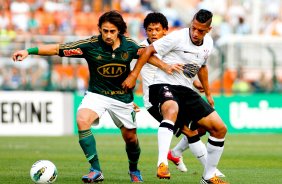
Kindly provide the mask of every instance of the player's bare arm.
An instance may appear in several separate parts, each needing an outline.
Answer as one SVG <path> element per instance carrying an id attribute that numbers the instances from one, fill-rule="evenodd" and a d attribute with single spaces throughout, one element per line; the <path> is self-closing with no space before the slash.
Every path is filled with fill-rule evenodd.
<path id="1" fill-rule="evenodd" d="M 205 92 L 204 91 L 204 89 L 200 81 L 196 79 L 196 80 L 193 81 L 193 86 L 201 93 Z"/>
<path id="2" fill-rule="evenodd" d="M 203 87 L 205 94 L 206 97 L 209 104 L 213 107 L 214 107 L 214 101 L 211 94 L 209 87 L 208 78 L 208 69 L 206 65 L 204 65 L 199 69 L 198 76 L 198 77 Z"/>
<path id="3" fill-rule="evenodd" d="M 17 51 L 13 53 L 12 57 L 13 61 L 22 61 L 29 55 L 43 55 L 47 56 L 54 55 L 58 55 L 59 51 L 59 44 L 49 44 L 47 45 L 42 45 L 38 47 L 31 48 L 24 50 Z"/>
<path id="4" fill-rule="evenodd" d="M 129 75 L 122 84 L 122 87 L 125 89 L 130 89 L 134 87 L 136 83 L 137 78 L 141 70 L 144 65 L 155 52 L 156 54 L 156 52 L 153 46 L 151 45 L 147 47 L 145 47 L 143 52 L 140 56 L 136 63 L 135 67 L 134 68 Z"/>
<path id="5" fill-rule="evenodd" d="M 164 62 L 160 59 L 154 55 L 149 58 L 148 63 L 149 63 L 159 68 L 168 74 L 172 74 L 174 71 L 178 72 L 183 71 L 183 64 L 171 64 L 171 65 Z"/>

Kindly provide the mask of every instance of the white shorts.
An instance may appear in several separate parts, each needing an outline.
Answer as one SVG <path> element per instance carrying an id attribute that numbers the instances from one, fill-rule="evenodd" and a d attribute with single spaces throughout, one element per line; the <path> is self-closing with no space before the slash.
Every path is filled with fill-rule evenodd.
<path id="1" fill-rule="evenodd" d="M 116 125 L 116 126 L 120 128 L 123 126 L 128 129 L 132 129 L 137 128 L 136 119 L 136 113 L 134 110 L 133 102 L 129 103 L 125 103 L 106 96 L 101 95 L 87 91 L 81 103 L 78 108 L 78 110 L 84 108 L 89 109 L 97 113 L 99 117 L 99 118 L 94 121 L 92 125 L 98 125 L 99 123 L 99 119 L 107 110 L 110 115 L 113 121 Z"/>

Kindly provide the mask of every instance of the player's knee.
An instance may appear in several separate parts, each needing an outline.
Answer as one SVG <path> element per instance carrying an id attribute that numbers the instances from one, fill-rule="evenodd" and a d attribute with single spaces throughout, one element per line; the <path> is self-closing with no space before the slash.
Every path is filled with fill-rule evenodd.
<path id="1" fill-rule="evenodd" d="M 214 137 L 219 138 L 224 138 L 227 132 L 227 128 L 225 124 L 223 123 L 219 125 L 218 125 L 214 131 Z"/>
<path id="2" fill-rule="evenodd" d="M 86 129 L 90 128 L 91 124 L 88 119 L 82 116 L 77 116 L 76 122 L 77 120 L 78 129 Z"/>
<path id="3" fill-rule="evenodd" d="M 127 135 L 129 136 L 124 136 L 124 141 L 125 141 L 127 145 L 135 145 L 138 140 L 137 141 L 137 136 L 135 135 Z"/>
<path id="4" fill-rule="evenodd" d="M 137 141 L 138 143 L 137 135 L 135 131 L 126 129 L 123 129 L 122 131 L 122 135 L 124 140 L 126 144 L 136 144 Z"/>
<path id="5" fill-rule="evenodd" d="M 173 100 L 169 100 L 169 101 L 164 102 L 161 107 L 161 109 L 163 116 L 177 116 L 179 108 L 178 109 L 178 104 L 174 101 Z"/>

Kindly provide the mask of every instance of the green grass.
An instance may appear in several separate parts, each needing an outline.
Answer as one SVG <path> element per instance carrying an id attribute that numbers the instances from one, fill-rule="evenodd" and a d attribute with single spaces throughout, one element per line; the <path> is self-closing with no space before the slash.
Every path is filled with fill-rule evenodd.
<path id="1" fill-rule="evenodd" d="M 50 160 L 56 164 L 59 173 L 56 184 L 76 184 L 81 183 L 80 177 L 88 171 L 89 166 L 78 143 L 78 138 L 75 136 L 65 136 L 63 137 L 0 137 L 0 183 L 10 184 L 32 184 L 29 173 L 32 164 L 39 159 L 45 159 Z M 251 135 L 244 134 L 242 135 L 228 135 L 226 139 L 225 149 L 218 168 L 227 176 L 226 180 L 233 184 L 243 184 L 282 183 L 282 134 L 278 134 L 268 135 L 269 134 Z M 155 134 L 140 134 L 139 137 L 142 151 L 140 161 L 139 168 L 142 172 L 145 183 L 168 183 L 172 184 L 187 183 L 199 183 L 203 169 L 200 164 L 191 154 L 188 149 L 184 155 L 184 161 L 188 168 L 188 173 L 182 173 L 177 170 L 174 165 L 170 163 L 170 168 L 172 176 L 171 180 L 160 180 L 156 178 L 157 152 L 157 139 Z M 95 136 L 96 137 L 99 156 L 105 179 L 104 183 L 115 184 L 129 183 L 128 167 L 123 140 L 119 134 L 106 135 L 100 134 Z M 173 147 L 179 139 L 174 138 L 172 144 Z M 204 142 L 208 137 L 204 137 Z"/>

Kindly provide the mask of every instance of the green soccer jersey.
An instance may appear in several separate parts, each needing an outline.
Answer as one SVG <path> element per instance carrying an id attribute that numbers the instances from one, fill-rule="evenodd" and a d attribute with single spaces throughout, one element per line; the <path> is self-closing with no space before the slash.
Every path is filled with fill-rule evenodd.
<path id="1" fill-rule="evenodd" d="M 128 103 L 133 101 L 133 90 L 124 90 L 121 85 L 122 83 L 127 77 L 130 72 L 130 63 L 133 59 L 138 58 L 137 53 L 139 46 L 131 39 L 120 34 L 121 43 L 119 47 L 113 50 L 111 46 L 107 45 L 102 39 L 101 35 L 86 39 L 64 44 L 60 44 L 59 49 L 59 56 L 64 57 L 68 57 L 85 58 L 88 64 L 90 76 L 88 91 L 106 96 L 123 102 Z"/>

